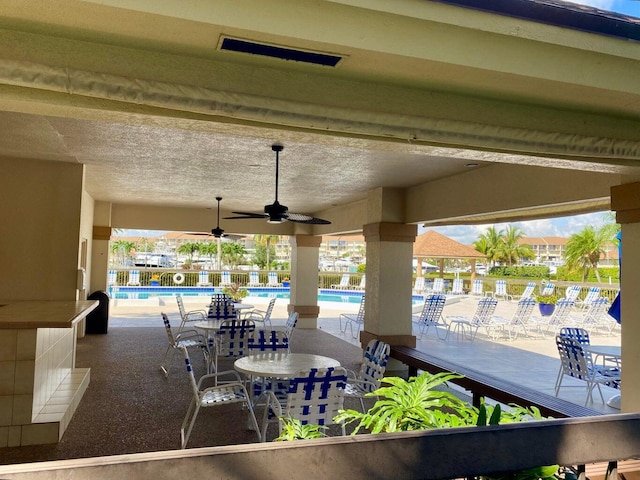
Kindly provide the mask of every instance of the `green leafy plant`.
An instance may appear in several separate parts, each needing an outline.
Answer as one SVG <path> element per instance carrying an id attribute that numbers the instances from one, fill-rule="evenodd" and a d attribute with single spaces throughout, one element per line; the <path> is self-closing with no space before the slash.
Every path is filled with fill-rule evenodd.
<path id="1" fill-rule="evenodd" d="M 535 301 L 539 303 L 550 304 L 557 304 L 559 299 L 559 297 L 555 295 L 544 295 L 536 294 L 534 297 Z"/>
<path id="2" fill-rule="evenodd" d="M 323 431 L 328 428 L 325 426 L 306 424 L 302 424 L 300 420 L 289 417 L 281 417 L 280 420 L 282 423 L 282 430 L 280 436 L 273 440 L 276 441 L 288 441 L 321 438 L 326 436 Z"/>
<path id="3" fill-rule="evenodd" d="M 357 422 L 353 434 L 358 433 L 361 429 L 365 429 L 372 433 L 404 431 L 474 425 L 477 414 L 472 407 L 449 392 L 434 389 L 454 378 L 462 378 L 459 374 L 447 373 L 431 374 L 426 372 L 417 377 L 412 377 L 407 380 L 397 377 L 385 377 L 380 381 L 386 385 L 367 395 L 380 397 L 372 408 L 365 413 L 354 410 L 342 410 L 335 418 L 336 422 L 344 422 L 348 424 Z"/>
<path id="4" fill-rule="evenodd" d="M 248 291 L 246 288 L 240 287 L 237 283 L 233 283 L 223 289 L 222 292 L 230 296 L 234 302 L 239 302 L 248 295 Z"/>

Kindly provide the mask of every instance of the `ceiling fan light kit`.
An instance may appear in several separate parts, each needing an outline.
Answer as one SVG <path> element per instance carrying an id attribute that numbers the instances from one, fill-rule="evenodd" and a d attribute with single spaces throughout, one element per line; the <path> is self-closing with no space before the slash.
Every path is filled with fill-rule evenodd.
<path id="1" fill-rule="evenodd" d="M 264 214 L 249 212 L 231 212 L 240 216 L 228 217 L 224 219 L 267 219 L 267 223 L 278 224 L 287 221 L 309 224 L 330 224 L 330 221 L 319 218 L 297 213 L 288 213 L 288 207 L 279 203 L 278 198 L 279 162 L 279 153 L 285 148 L 279 144 L 273 144 L 272 149 L 276 154 L 275 190 L 275 200 L 272 204 L 264 205 Z"/>

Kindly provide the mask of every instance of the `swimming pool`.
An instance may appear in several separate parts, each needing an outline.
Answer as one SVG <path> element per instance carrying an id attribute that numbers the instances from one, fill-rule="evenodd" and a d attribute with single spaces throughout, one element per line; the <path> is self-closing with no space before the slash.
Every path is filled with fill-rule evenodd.
<path id="1" fill-rule="evenodd" d="M 207 297 L 215 293 L 220 293 L 222 289 L 218 287 L 187 287 L 133 286 L 117 286 L 109 288 L 108 292 L 111 298 L 118 300 L 143 300 L 158 297 L 172 297 L 178 295 L 185 297 L 192 297 L 196 296 Z M 320 289 L 318 292 L 318 301 L 323 302 L 328 302 L 351 303 L 360 304 L 363 292 L 357 291 L 342 291 L 336 290 Z M 285 287 L 256 287 L 252 288 L 247 288 L 251 297 L 273 298 L 286 299 L 290 299 L 290 289 Z M 412 303 L 414 304 L 423 302 L 423 298 L 418 296 L 413 296 Z"/>

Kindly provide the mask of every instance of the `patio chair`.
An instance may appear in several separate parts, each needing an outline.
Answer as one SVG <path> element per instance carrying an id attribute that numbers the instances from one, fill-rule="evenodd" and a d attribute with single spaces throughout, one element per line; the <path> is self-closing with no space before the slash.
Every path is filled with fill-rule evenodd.
<path id="1" fill-rule="evenodd" d="M 603 385 L 619 389 L 620 373 L 615 374 L 605 375 L 601 373 L 595 368 L 585 352 L 581 344 L 576 338 L 560 335 L 556 335 L 556 342 L 561 362 L 561 371 L 556 382 L 555 389 L 555 395 L 558 396 L 561 385 L 565 376 L 569 376 L 586 382 L 587 386 L 587 396 L 585 402 L 585 406 L 591 400 L 593 403 L 593 390 L 597 387 L 603 404 L 604 400 L 600 386 Z"/>
<path id="2" fill-rule="evenodd" d="M 231 276 L 230 272 L 226 271 L 222 271 L 221 274 L 221 280 L 219 286 L 220 287 L 228 287 L 232 285 Z"/>
<path id="3" fill-rule="evenodd" d="M 412 316 L 414 322 L 419 329 L 419 335 L 418 339 L 421 339 L 431 326 L 435 327 L 437 337 L 440 338 L 440 334 L 438 332 L 438 327 L 442 327 L 447 328 L 447 324 L 442 316 L 443 309 L 446 302 L 446 295 L 435 294 L 433 295 L 426 295 L 423 307 L 419 316 Z"/>
<path id="4" fill-rule="evenodd" d="M 444 293 L 444 279 L 440 277 L 435 277 L 430 287 L 428 286 L 427 285 L 426 292 L 428 294 L 439 294 Z"/>
<path id="5" fill-rule="evenodd" d="M 267 286 L 272 287 L 282 287 L 282 283 L 278 281 L 278 277 L 276 272 L 269 272 L 268 275 L 268 282 Z"/>
<path id="6" fill-rule="evenodd" d="M 496 298 L 501 298 L 507 300 L 513 300 L 513 296 L 507 293 L 507 283 L 505 279 L 500 279 L 495 281 L 495 290 L 492 292 L 488 292 L 487 295 Z"/>
<path id="7" fill-rule="evenodd" d="M 571 311 L 574 306 L 574 301 L 562 298 L 557 303 L 551 316 L 532 316 L 529 322 L 536 326 L 536 330 L 543 336 L 550 332 L 551 330 L 556 331 L 562 327 L 572 324 L 578 324 L 577 320 L 571 318 Z"/>
<path id="8" fill-rule="evenodd" d="M 528 337 L 527 327 L 526 327 L 529 320 L 537 303 L 533 298 L 524 298 L 518 301 L 518 304 L 512 318 L 508 319 L 504 317 L 495 315 L 491 317 L 491 324 L 497 329 L 506 330 L 509 340 L 513 340 L 517 339 L 518 333 L 518 329 L 522 330 L 524 335 Z"/>
<path id="9" fill-rule="evenodd" d="M 108 273 L 107 282 L 107 286 L 116 286 L 117 284 L 117 271 L 115 270 L 109 270 Z"/>
<path id="10" fill-rule="evenodd" d="M 530 299 L 532 296 L 535 290 L 535 286 L 536 286 L 535 282 L 528 282 L 521 296 L 520 295 L 520 300 L 526 299 Z"/>
<path id="11" fill-rule="evenodd" d="M 271 328 L 271 316 L 277 299 L 274 296 L 269 302 L 266 310 L 254 309 L 246 313 L 243 317 L 245 319 L 249 319 L 255 322 L 260 323 L 266 326 L 268 324 Z"/>
<path id="12" fill-rule="evenodd" d="M 347 325 L 351 329 L 351 333 L 353 338 L 357 338 L 357 334 L 364 324 L 365 308 L 365 296 L 363 293 L 361 300 L 359 309 L 356 315 L 349 313 L 341 313 L 339 316 L 340 329 L 341 333 L 346 334 Z M 355 335 L 354 333 L 353 324 L 357 325 L 356 326 Z M 344 319 L 344 329 L 342 323 Z"/>
<path id="13" fill-rule="evenodd" d="M 362 412 L 365 412 L 364 398 L 367 393 L 370 393 L 380 388 L 380 380 L 384 375 L 390 354 L 390 345 L 377 339 L 372 339 L 367 345 L 364 352 L 362 364 L 358 373 L 354 371 L 347 369 L 347 383 L 345 387 L 345 397 L 354 398 L 358 398 L 361 404 Z"/>
<path id="14" fill-rule="evenodd" d="M 340 284 L 332 284 L 331 287 L 333 289 L 349 289 L 350 275 L 348 274 L 343 274 L 339 283 Z"/>
<path id="15" fill-rule="evenodd" d="M 253 354 L 265 352 L 288 353 L 290 348 L 290 342 L 285 330 L 273 330 L 256 330 L 252 336 L 248 338 L 247 350 L 247 354 Z M 288 381 L 263 377 L 251 377 L 251 387 L 253 390 L 253 398 L 257 400 L 261 394 L 269 390 L 275 390 L 281 392 L 288 390 Z M 254 407 L 257 402 L 254 401 Z"/>
<path id="16" fill-rule="evenodd" d="M 366 287 L 366 275 L 363 274 L 360 280 L 360 282 L 358 286 L 353 287 L 354 290 L 364 291 Z"/>
<path id="17" fill-rule="evenodd" d="M 168 315 L 163 312 L 161 314 L 165 328 L 169 343 L 160 363 L 160 368 L 166 377 L 168 377 L 168 370 L 165 362 L 167 361 L 169 356 L 171 361 L 176 351 L 183 347 L 190 348 L 197 347 L 202 351 L 208 374 L 210 365 L 210 355 L 207 341 L 204 335 L 195 330 L 184 330 L 180 333 L 174 335 L 172 329 Z"/>
<path id="18" fill-rule="evenodd" d="M 450 293 L 450 294 L 455 295 L 460 295 L 464 294 L 464 289 L 463 291 L 464 284 L 463 280 L 459 278 L 455 278 L 452 283 L 452 287 Z"/>
<path id="19" fill-rule="evenodd" d="M 237 313 L 233 305 L 233 302 L 230 296 L 226 294 L 212 294 L 211 301 L 207 314 L 207 319 L 212 320 L 220 320 L 233 319 L 237 318 Z"/>
<path id="20" fill-rule="evenodd" d="M 210 282 L 209 278 L 209 274 L 208 272 L 203 270 L 199 272 L 199 277 L 197 284 L 197 286 L 201 287 L 204 286 L 213 286 L 212 282 Z"/>
<path id="21" fill-rule="evenodd" d="M 588 331 L 595 330 L 603 328 L 609 335 L 617 323 L 613 318 L 609 316 L 608 311 L 610 305 L 609 300 L 605 297 L 600 297 L 592 301 L 581 322 L 581 326 Z"/>
<path id="22" fill-rule="evenodd" d="M 130 272 L 129 270 L 129 275 L 127 283 L 127 286 L 140 286 L 140 274 L 139 270 L 131 270 Z"/>
<path id="23" fill-rule="evenodd" d="M 473 281 L 472 288 L 470 294 L 476 296 L 484 296 L 483 285 L 483 280 L 481 279 L 476 279 Z"/>
<path id="24" fill-rule="evenodd" d="M 181 427 L 181 448 L 185 450 L 198 414 L 201 408 L 213 407 L 237 403 L 241 403 L 249 415 L 249 420 L 257 435 L 259 442 L 261 439 L 260 430 L 246 389 L 238 373 L 233 370 L 203 375 L 196 383 L 187 348 L 182 347 L 186 367 L 193 396 Z M 205 383 L 210 379 L 214 380 L 215 386 L 204 387 Z M 223 382 L 224 378 L 232 379 Z"/>
<path id="25" fill-rule="evenodd" d="M 186 324 L 190 322 L 197 321 L 206 321 L 207 317 L 207 311 L 203 309 L 194 310 L 190 311 L 186 311 L 184 306 L 183 299 L 181 295 L 176 295 L 176 299 L 179 311 L 181 318 L 181 322 L 180 326 L 178 330 L 179 333 L 184 329 Z"/>
<path id="26" fill-rule="evenodd" d="M 417 277 L 416 277 L 412 291 L 413 295 L 424 295 L 425 287 L 425 281 L 424 277 L 420 276 L 419 276 Z"/>
<path id="27" fill-rule="evenodd" d="M 292 338 L 296 328 L 299 315 L 298 312 L 292 311 L 289 315 L 284 330 L 289 342 L 289 352 L 290 350 Z"/>
<path id="28" fill-rule="evenodd" d="M 585 297 L 583 300 L 576 300 L 576 304 L 583 310 L 588 309 L 594 301 L 598 298 L 600 298 L 601 288 L 593 286 L 589 288 Z"/>
<path id="29" fill-rule="evenodd" d="M 246 285 L 249 287 L 260 287 L 264 286 L 264 283 L 260 282 L 258 272 L 253 271 L 249 273 L 249 283 Z"/>
<path id="30" fill-rule="evenodd" d="M 581 287 L 578 285 L 571 285 L 566 288 L 564 298 L 574 301 L 575 304 L 578 300 L 579 295 L 581 291 Z"/>
<path id="31" fill-rule="evenodd" d="M 550 283 L 546 283 L 540 290 L 540 295 L 543 296 L 553 295 L 555 291 L 555 284 Z"/>
<path id="32" fill-rule="evenodd" d="M 275 393 L 271 390 L 266 393 L 266 402 L 263 419 L 261 440 L 265 441 L 269 423 L 278 421 L 280 435 L 282 430 L 281 418 L 285 417 L 299 420 L 303 424 L 327 426 L 335 423 L 333 419 L 343 407 L 345 391 L 347 380 L 347 371 L 342 367 L 330 367 L 332 368 L 313 369 L 300 371 L 294 378 L 289 379 L 289 388 L 285 398 L 279 399 Z M 344 425 L 340 424 L 342 435 L 346 435 Z"/>
<path id="33" fill-rule="evenodd" d="M 236 359 L 245 355 L 248 349 L 249 339 L 253 336 L 255 329 L 255 323 L 250 320 L 239 320 L 235 319 L 229 320 L 224 320 L 215 334 L 213 338 L 213 349 L 210 344 L 210 351 L 212 351 L 213 367 L 212 371 L 217 373 L 219 358 L 227 358 Z"/>
<path id="34" fill-rule="evenodd" d="M 489 324 L 497 306 L 498 300 L 492 297 L 486 297 L 479 300 L 476 310 L 472 318 L 460 316 L 447 316 L 446 321 L 448 325 L 445 340 L 449 338 L 450 333 L 453 331 L 465 338 L 467 328 L 469 331 L 469 337 L 472 342 L 474 340 L 480 327 L 487 327 Z"/>

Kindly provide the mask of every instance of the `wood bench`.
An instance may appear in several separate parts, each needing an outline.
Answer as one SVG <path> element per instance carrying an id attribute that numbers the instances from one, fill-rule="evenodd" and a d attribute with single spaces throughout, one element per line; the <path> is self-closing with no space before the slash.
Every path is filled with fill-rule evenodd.
<path id="1" fill-rule="evenodd" d="M 401 346 L 392 346 L 390 356 L 408 366 L 410 376 L 417 376 L 418 370 L 426 371 L 433 374 L 444 372 L 453 372 L 464 376 L 461 378 L 450 381 L 472 392 L 473 405 L 478 407 L 483 396 L 504 404 L 512 403 L 524 407 L 536 406 L 543 416 L 558 418 L 596 416 L 602 415 L 602 413 L 532 389 L 496 377 L 428 354 L 411 347 Z"/>

